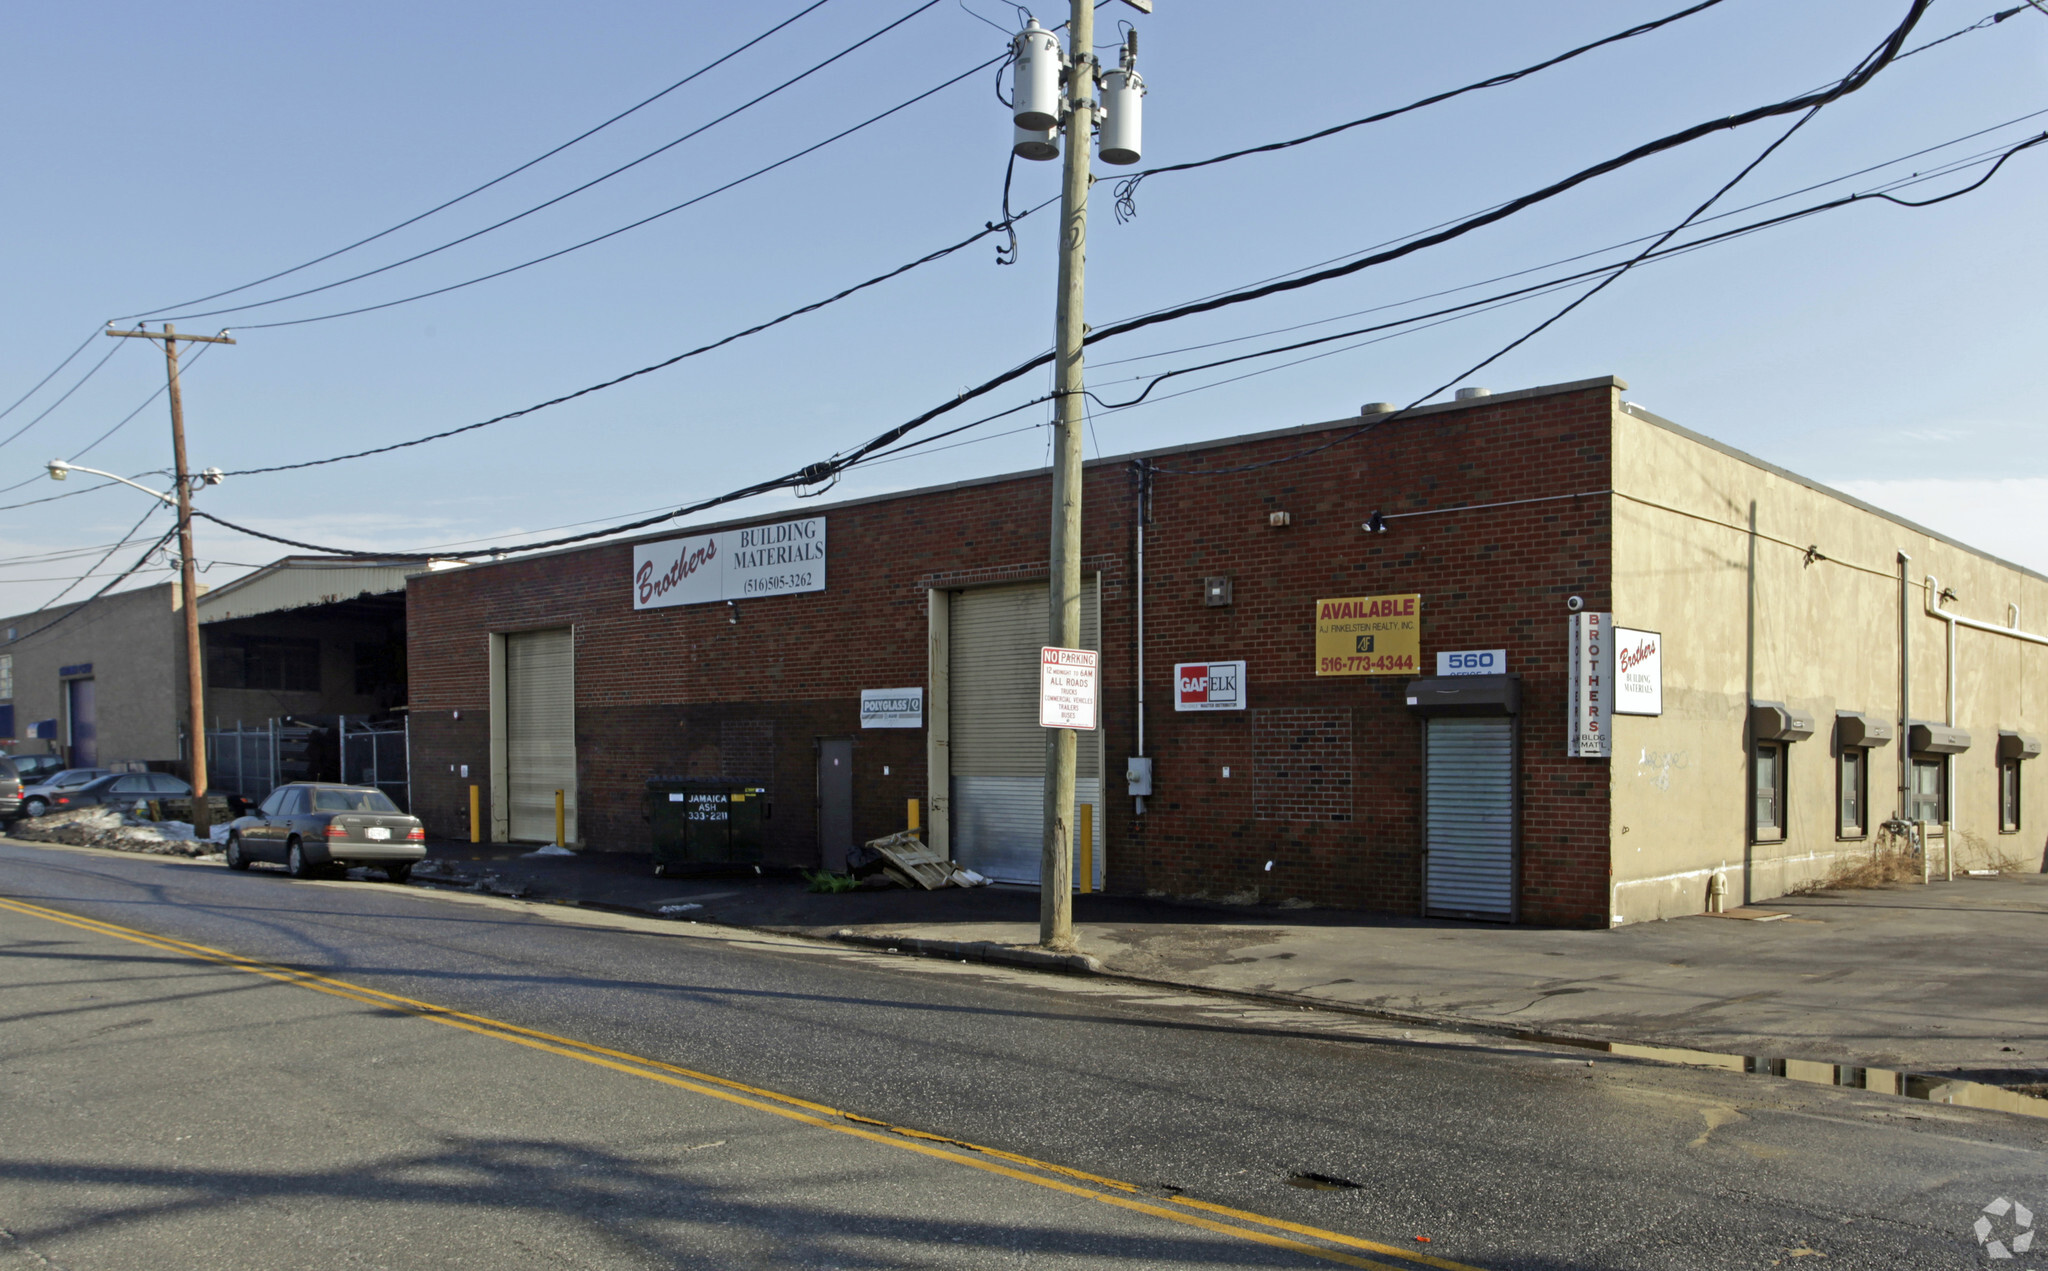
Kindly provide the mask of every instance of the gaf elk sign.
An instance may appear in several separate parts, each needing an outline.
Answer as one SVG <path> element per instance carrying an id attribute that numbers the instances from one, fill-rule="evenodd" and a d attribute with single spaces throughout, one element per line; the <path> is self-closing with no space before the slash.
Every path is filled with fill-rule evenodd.
<path id="1" fill-rule="evenodd" d="M 1245 661 L 1176 664 L 1174 670 L 1174 707 L 1176 711 L 1245 710 Z"/>

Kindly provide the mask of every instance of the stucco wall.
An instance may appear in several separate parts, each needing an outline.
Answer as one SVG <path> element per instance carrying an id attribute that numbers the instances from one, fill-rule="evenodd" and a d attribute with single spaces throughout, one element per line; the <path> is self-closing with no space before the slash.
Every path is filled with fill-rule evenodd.
<path id="1" fill-rule="evenodd" d="M 180 727 L 184 698 L 183 629 L 176 584 L 168 583 L 107 596 L 40 634 L 30 634 L 77 606 L 3 620 L 0 627 L 15 627 L 19 639 L 0 644 L 0 651 L 14 655 L 16 729 L 24 735 L 33 721 L 53 718 L 60 721 L 60 741 L 65 715 L 61 668 L 90 664 L 95 685 L 100 762 L 172 762 L 181 759 Z M 44 753 L 47 747 L 41 742 L 18 742 L 17 753 Z"/>
<path id="2" fill-rule="evenodd" d="M 1711 874 L 1725 872 L 1731 904 L 1781 895 L 1871 851 L 1872 838 L 1843 841 L 1836 834 L 1834 713 L 1852 709 L 1896 722 L 1900 719 L 1898 552 L 1911 555 L 1912 719 L 1946 719 L 1945 623 L 1926 616 L 1922 578 L 1932 573 L 1959 595 L 1952 609 L 2003 625 L 2010 602 L 2036 630 L 2048 621 L 2048 580 L 1955 545 L 1659 421 L 1619 410 L 1614 428 L 1615 623 L 1663 633 L 1663 716 L 1616 718 L 1612 767 L 1614 919 L 1632 921 L 1702 912 Z M 2020 834 L 1998 833 L 1995 749 L 2000 728 L 2039 734 L 2048 728 L 2048 647 L 1966 630 L 1959 632 L 1956 722 L 1970 731 L 1974 746 L 1956 760 L 1952 806 L 1958 869 L 2000 863 L 2040 870 L 2048 817 L 2048 764 L 2022 763 L 2024 814 Z M 1752 697 L 1813 712 L 1817 733 L 1789 748 L 1786 836 L 1781 842 L 1749 844 L 1745 707 Z M 1903 728 L 1897 741 L 1872 753 L 1868 821 L 1896 816 Z"/>

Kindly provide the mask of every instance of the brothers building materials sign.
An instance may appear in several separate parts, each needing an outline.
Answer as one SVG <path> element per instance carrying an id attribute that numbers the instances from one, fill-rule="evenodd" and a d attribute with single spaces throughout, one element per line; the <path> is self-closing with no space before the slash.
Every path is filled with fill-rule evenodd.
<path id="1" fill-rule="evenodd" d="M 1615 666 L 1612 614 L 1600 612 L 1581 612 L 1569 616 L 1569 670 L 1570 678 L 1567 753 L 1569 757 L 1608 758 L 1612 756 L 1612 719 L 1614 671 Z"/>
<path id="2" fill-rule="evenodd" d="M 818 517 L 635 546 L 632 582 L 633 605 L 635 610 L 720 602 L 824 590 L 826 586 L 826 519 Z"/>

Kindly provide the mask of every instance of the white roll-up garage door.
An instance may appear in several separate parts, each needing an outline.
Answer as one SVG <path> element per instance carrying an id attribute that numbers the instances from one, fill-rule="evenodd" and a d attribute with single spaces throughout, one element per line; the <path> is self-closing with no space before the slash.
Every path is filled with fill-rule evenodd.
<path id="1" fill-rule="evenodd" d="M 509 633 L 504 641 L 506 776 L 509 811 L 509 837 L 516 841 L 553 842 L 555 834 L 555 791 L 564 793 L 566 839 L 577 842 L 573 642 L 571 629 Z"/>
<path id="2" fill-rule="evenodd" d="M 954 860 L 997 881 L 1039 883 L 1043 832 L 1046 731 L 1038 724 L 1039 650 L 1046 644 L 1049 600 L 1045 583 L 959 591 L 951 597 L 950 690 L 951 838 Z M 1081 802 L 1093 805 L 1095 886 L 1103 873 L 1101 731 L 1078 731 L 1076 835 Z M 1099 578 L 1084 580 L 1082 607 L 1082 647 L 1100 650 Z"/>
<path id="3" fill-rule="evenodd" d="M 1428 719 L 1427 772 L 1428 911 L 1509 920 L 1513 911 L 1514 861 L 1514 791 L 1513 720 L 1506 717 L 1436 717 Z"/>

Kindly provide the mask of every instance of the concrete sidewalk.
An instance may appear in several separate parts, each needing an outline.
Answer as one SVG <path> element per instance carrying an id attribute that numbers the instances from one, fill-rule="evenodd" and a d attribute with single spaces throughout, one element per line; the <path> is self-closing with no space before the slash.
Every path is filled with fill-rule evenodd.
<path id="1" fill-rule="evenodd" d="M 1782 899 L 1758 907 L 1770 920 L 1702 916 L 1594 932 L 1508 927 L 1342 911 L 1179 904 L 1157 899 L 1093 895 L 1075 900 L 1080 948 L 1101 971 L 1191 987 L 1291 999 L 1458 1026 L 1907 1070 L 2023 1087 L 2048 1084 L 2048 874 L 2009 876 Z M 813 894 L 789 877 L 654 878 L 643 855 L 538 856 L 437 844 L 421 881 L 822 937 L 885 943 L 947 955 L 1029 962 L 1036 937 L 1037 893 L 1003 888 Z"/>

